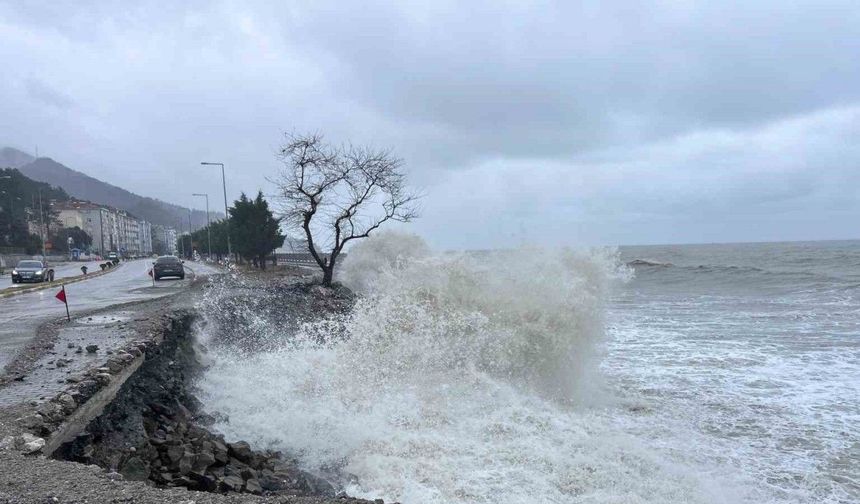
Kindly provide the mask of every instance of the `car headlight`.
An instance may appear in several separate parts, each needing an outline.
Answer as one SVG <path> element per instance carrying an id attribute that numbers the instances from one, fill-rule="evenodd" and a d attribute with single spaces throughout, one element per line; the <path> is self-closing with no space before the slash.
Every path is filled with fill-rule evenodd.
<path id="1" fill-rule="evenodd" d="M 43 274 L 43 270 L 37 270 L 35 273 L 35 275 L 41 275 Z"/>
<path id="2" fill-rule="evenodd" d="M 18 275 L 18 274 L 17 270 L 13 269 L 12 271 L 12 275 Z"/>

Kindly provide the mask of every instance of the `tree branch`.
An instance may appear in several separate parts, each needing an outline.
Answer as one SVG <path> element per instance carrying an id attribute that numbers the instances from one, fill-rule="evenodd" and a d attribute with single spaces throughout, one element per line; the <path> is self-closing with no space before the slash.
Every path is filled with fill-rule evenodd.
<path id="1" fill-rule="evenodd" d="M 303 229 L 308 242 L 309 251 L 324 273 L 324 282 L 330 282 L 336 260 L 343 249 L 352 240 L 363 238 L 390 220 L 407 222 L 418 216 L 416 203 L 419 196 L 408 193 L 405 188 L 405 176 L 402 172 L 402 161 L 386 150 L 375 150 L 363 147 L 334 148 L 324 143 L 320 134 L 302 136 L 287 134 L 287 143 L 280 149 L 279 156 L 284 165 L 278 184 L 284 209 L 284 220 Z M 322 235 L 329 236 L 330 251 L 327 258 L 322 257 L 317 248 L 317 243 Z M 321 224 L 316 217 L 320 212 L 329 218 Z"/>

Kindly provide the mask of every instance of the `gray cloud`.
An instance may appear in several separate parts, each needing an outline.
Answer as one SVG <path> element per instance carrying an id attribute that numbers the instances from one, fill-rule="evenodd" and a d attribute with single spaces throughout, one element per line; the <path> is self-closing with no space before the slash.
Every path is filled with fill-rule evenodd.
<path id="1" fill-rule="evenodd" d="M 27 93 L 32 99 L 59 109 L 66 109 L 71 108 L 74 104 L 73 100 L 69 97 L 60 92 L 38 79 L 31 77 L 25 80 L 24 82 Z"/>
<path id="2" fill-rule="evenodd" d="M 232 193 L 257 190 L 278 167 L 272 155 L 284 130 L 320 130 L 336 141 L 354 141 L 392 147 L 407 161 L 413 179 L 427 192 L 426 217 L 415 227 L 443 247 L 494 246 L 522 240 L 558 243 L 697 241 L 842 237 L 853 235 L 846 210 L 857 209 L 857 139 L 860 101 L 860 39 L 860 7 L 854 1 L 764 2 L 603 2 L 582 8 L 569 3 L 445 3 L 316 2 L 304 4 L 224 2 L 166 6 L 160 2 L 80 2 L 45 5 L 0 1 L 0 59 L 11 72 L 0 84 L 0 123 L 10 145 L 41 144 L 52 157 L 132 190 L 180 202 L 191 199 L 181 187 L 217 192 L 217 181 L 197 164 L 205 158 L 227 162 Z"/>

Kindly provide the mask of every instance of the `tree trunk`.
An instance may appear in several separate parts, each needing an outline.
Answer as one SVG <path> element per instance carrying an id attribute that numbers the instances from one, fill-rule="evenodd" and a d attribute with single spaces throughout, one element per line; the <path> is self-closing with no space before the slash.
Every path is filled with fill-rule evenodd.
<path id="1" fill-rule="evenodd" d="M 329 264 L 323 269 L 323 274 L 324 272 L 323 278 L 322 285 L 326 287 L 331 287 L 333 279 L 334 264 Z"/>

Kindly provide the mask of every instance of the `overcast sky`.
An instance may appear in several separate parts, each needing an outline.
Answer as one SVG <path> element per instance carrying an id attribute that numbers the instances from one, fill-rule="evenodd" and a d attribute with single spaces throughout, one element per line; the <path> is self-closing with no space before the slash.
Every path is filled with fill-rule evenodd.
<path id="1" fill-rule="evenodd" d="M 439 248 L 481 248 L 529 242 L 558 245 L 860 238 L 860 1 L 731 1 L 445 2 L 146 2 L 29 2 L 0 0 L 0 144 L 46 155 L 93 176 L 142 194 L 185 205 L 194 203 L 191 192 L 220 193 L 220 173 L 198 165 L 203 160 L 226 162 L 230 198 L 241 192 L 273 191 L 266 181 L 279 167 L 274 155 L 285 131 L 319 131 L 335 142 L 349 141 L 391 148 L 406 161 L 412 183 L 425 193 L 423 217 L 410 227 Z"/>

